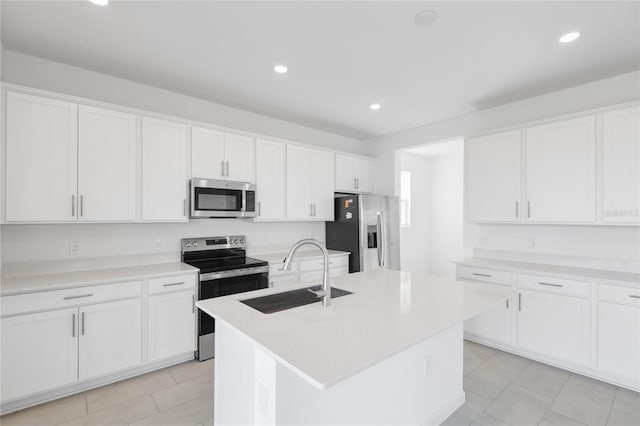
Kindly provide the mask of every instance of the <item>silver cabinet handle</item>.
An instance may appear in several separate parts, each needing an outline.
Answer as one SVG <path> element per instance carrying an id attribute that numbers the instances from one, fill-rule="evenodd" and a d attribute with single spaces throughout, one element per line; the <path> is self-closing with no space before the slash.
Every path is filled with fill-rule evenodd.
<path id="1" fill-rule="evenodd" d="M 530 218 L 531 214 L 530 216 L 531 209 L 530 208 L 530 203 L 531 205 L 530 201 L 527 201 L 527 218 Z"/>
<path id="2" fill-rule="evenodd" d="M 223 159 L 221 162 L 221 176 L 224 177 L 225 175 L 225 163 Z"/>
<path id="3" fill-rule="evenodd" d="M 310 211 L 309 215 L 312 216 L 313 214 L 313 206 L 314 205 L 310 204 Z"/>
<path id="4" fill-rule="evenodd" d="M 633 298 L 640 299 L 640 296 L 638 295 L 629 295 L 629 297 Z"/>
<path id="5" fill-rule="evenodd" d="M 192 313 L 195 313 L 195 295 L 192 295 Z"/>
<path id="6" fill-rule="evenodd" d="M 357 189 L 357 180 L 354 176 L 354 189 Z"/>
<path id="7" fill-rule="evenodd" d="M 515 217 L 518 218 L 519 218 L 519 203 L 517 200 L 515 203 Z"/>
<path id="8" fill-rule="evenodd" d="M 563 285 L 551 283 L 541 282 L 537 283 L 540 285 L 556 287 L 563 287 Z"/>
<path id="9" fill-rule="evenodd" d="M 226 176 L 229 177 L 229 161 L 227 161 L 226 164 Z"/>
<path id="10" fill-rule="evenodd" d="M 356 178 L 356 189 L 359 189 L 359 178 Z"/>
<path id="11" fill-rule="evenodd" d="M 82 312 L 81 319 L 82 324 L 81 325 L 81 335 L 85 335 L 85 312 Z"/>
<path id="12" fill-rule="evenodd" d="M 80 195 L 80 216 L 83 216 L 83 195 Z"/>
<path id="13" fill-rule="evenodd" d="M 316 214 L 316 205 L 314 202 L 313 207 L 313 215 L 315 218 Z"/>
<path id="14" fill-rule="evenodd" d="M 509 299 L 506 299 L 506 309 L 509 309 Z"/>
<path id="15" fill-rule="evenodd" d="M 64 297 L 63 300 L 70 300 L 74 299 L 85 298 L 93 296 L 93 294 L 83 294 L 85 295 L 70 296 Z"/>
<path id="16" fill-rule="evenodd" d="M 522 305 L 522 296 L 520 292 L 518 295 L 518 311 L 521 311 Z"/>
<path id="17" fill-rule="evenodd" d="M 489 274 L 475 273 L 471 273 L 473 274 L 471 275 L 483 277 L 489 278 L 492 276 Z"/>
<path id="18" fill-rule="evenodd" d="M 76 313 L 72 314 L 72 337 L 75 338 L 76 336 L 75 337 L 76 319 Z"/>
<path id="19" fill-rule="evenodd" d="M 177 282 L 173 283 L 163 284 L 163 287 L 167 287 L 179 285 L 183 285 L 185 283 L 183 282 Z"/>
<path id="20" fill-rule="evenodd" d="M 186 199 L 183 199 L 183 211 L 185 218 L 188 214 L 187 209 Z"/>
<path id="21" fill-rule="evenodd" d="M 261 202 L 258 202 L 258 216 L 261 216 Z"/>
<path id="22" fill-rule="evenodd" d="M 72 209 L 72 217 L 75 217 L 75 194 L 73 194 L 71 198 L 72 200 L 71 205 Z"/>

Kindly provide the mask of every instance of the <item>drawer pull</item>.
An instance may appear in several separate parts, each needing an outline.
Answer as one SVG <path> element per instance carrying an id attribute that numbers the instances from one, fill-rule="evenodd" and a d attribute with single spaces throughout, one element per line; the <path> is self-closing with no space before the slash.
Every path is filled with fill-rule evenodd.
<path id="1" fill-rule="evenodd" d="M 489 274 L 475 273 L 471 273 L 473 274 L 471 275 L 483 277 L 489 278 L 492 276 Z"/>
<path id="2" fill-rule="evenodd" d="M 177 283 L 173 283 L 163 284 L 163 287 L 167 287 L 179 285 L 183 285 L 185 283 L 183 282 L 175 282 Z"/>
<path id="3" fill-rule="evenodd" d="M 633 298 L 640 299 L 640 296 L 638 295 L 629 295 L 629 297 Z"/>
<path id="4" fill-rule="evenodd" d="M 518 311 L 521 311 L 522 305 L 522 296 L 520 292 L 518 295 Z"/>
<path id="5" fill-rule="evenodd" d="M 64 300 L 70 300 L 74 299 L 85 298 L 93 296 L 93 294 L 84 294 L 86 295 L 70 296 L 64 297 L 63 301 Z"/>
<path id="6" fill-rule="evenodd" d="M 85 312 L 82 312 L 81 317 L 81 335 L 85 335 Z"/>
<path id="7" fill-rule="evenodd" d="M 537 283 L 540 285 L 556 287 L 563 287 L 563 285 L 551 283 L 541 282 Z"/>
<path id="8" fill-rule="evenodd" d="M 72 338 L 75 338 L 76 332 L 76 313 L 72 314 Z"/>
<path id="9" fill-rule="evenodd" d="M 195 313 L 195 295 L 192 295 L 192 313 Z"/>

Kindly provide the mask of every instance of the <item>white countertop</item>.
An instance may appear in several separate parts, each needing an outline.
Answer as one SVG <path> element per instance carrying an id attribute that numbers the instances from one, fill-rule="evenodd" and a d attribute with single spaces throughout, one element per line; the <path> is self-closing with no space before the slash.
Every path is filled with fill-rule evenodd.
<path id="1" fill-rule="evenodd" d="M 238 330 L 270 353 L 283 364 L 318 388 L 323 389 L 335 384 L 361 371 L 473 316 L 506 299 L 512 293 L 507 289 L 488 289 L 441 278 L 388 270 L 379 270 L 351 274 L 332 278 L 331 286 L 351 291 L 355 293 L 334 299 L 331 306 L 325 307 L 317 303 L 270 314 L 264 314 L 238 301 L 282 291 L 282 289 L 268 289 L 200 301 L 196 305 L 206 313 Z M 305 288 L 304 284 L 287 288 Z"/>
<path id="2" fill-rule="evenodd" d="M 283 263 L 288 253 L 289 252 L 262 253 L 248 253 L 249 256 L 269 262 L 271 264 L 276 264 Z M 300 250 L 295 253 L 294 257 L 294 261 L 300 261 L 318 259 L 323 257 L 319 249 L 311 249 L 309 250 Z M 334 250 L 328 250 L 329 257 L 341 256 L 350 254 L 351 252 Z"/>
<path id="3" fill-rule="evenodd" d="M 198 269 L 180 262 L 170 262 L 172 263 L 150 264 L 115 268 L 93 269 L 76 271 L 9 277 L 3 277 L 0 287 L 0 296 L 4 296 L 25 293 L 63 289 L 86 286 L 98 285 L 121 281 L 126 281 L 158 276 L 186 273 L 196 273 Z"/>
<path id="4" fill-rule="evenodd" d="M 556 265 L 542 264 L 483 258 L 473 257 L 462 259 L 453 263 L 464 265 L 478 267 L 485 267 L 508 271 L 515 271 L 519 272 L 553 274 L 579 278 L 587 278 L 598 281 L 612 281 L 640 285 L 640 273 L 624 272 L 585 268 Z"/>

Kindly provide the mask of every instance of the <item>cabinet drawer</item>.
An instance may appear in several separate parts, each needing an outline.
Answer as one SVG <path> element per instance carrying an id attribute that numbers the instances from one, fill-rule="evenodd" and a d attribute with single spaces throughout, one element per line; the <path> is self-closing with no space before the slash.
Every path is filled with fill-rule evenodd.
<path id="1" fill-rule="evenodd" d="M 484 268 L 481 268 L 457 265 L 457 278 L 461 279 L 477 281 L 482 281 L 507 285 L 511 285 L 512 281 L 512 273 L 507 271 L 502 271 Z"/>
<path id="2" fill-rule="evenodd" d="M 599 284 L 599 299 L 616 303 L 626 304 L 636 306 L 640 306 L 640 288 L 635 288 L 613 285 Z"/>
<path id="3" fill-rule="evenodd" d="M 170 276 L 159 278 L 149 279 L 148 286 L 149 294 L 154 294 L 170 292 L 179 290 L 194 289 L 196 281 L 196 275 L 192 274 L 187 275 Z"/>
<path id="4" fill-rule="evenodd" d="M 105 301 L 128 298 L 140 297 L 142 288 L 141 281 L 132 281 L 120 283 L 100 285 L 60 290 L 40 292 L 20 295 L 1 297 L 2 316 L 14 315 L 22 313 L 55 309 L 59 309 L 71 306 L 100 303 Z"/>
<path id="5" fill-rule="evenodd" d="M 520 274 L 517 278 L 518 287 L 521 288 L 551 293 L 581 297 L 590 297 L 591 292 L 590 285 L 588 281 L 573 280 L 534 275 Z"/>
<path id="6" fill-rule="evenodd" d="M 299 262 L 300 272 L 324 270 L 324 261 L 321 257 L 317 259 L 309 260 Z M 330 265 L 330 269 L 344 267 L 348 267 L 348 256 L 338 256 L 334 257 L 330 257 L 329 260 Z"/>

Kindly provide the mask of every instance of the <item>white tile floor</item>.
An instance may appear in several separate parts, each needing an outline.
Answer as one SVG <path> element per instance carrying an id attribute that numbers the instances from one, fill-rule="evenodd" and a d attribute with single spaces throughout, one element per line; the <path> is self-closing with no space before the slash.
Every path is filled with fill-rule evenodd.
<path id="1" fill-rule="evenodd" d="M 589 425 L 640 426 L 640 394 L 634 392 L 470 342 L 465 342 L 464 364 L 466 403 L 443 424 L 452 426 L 473 425 L 501 425 L 522 426 L 526 425 L 559 426 Z M 192 361 L 0 417 L 1 426 L 91 425 L 213 425 L 213 359 L 202 363 Z"/>

